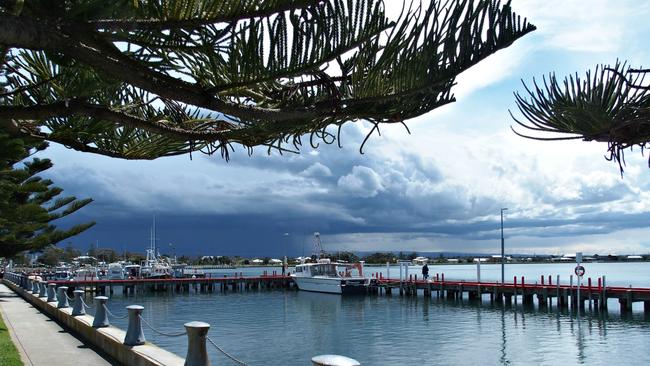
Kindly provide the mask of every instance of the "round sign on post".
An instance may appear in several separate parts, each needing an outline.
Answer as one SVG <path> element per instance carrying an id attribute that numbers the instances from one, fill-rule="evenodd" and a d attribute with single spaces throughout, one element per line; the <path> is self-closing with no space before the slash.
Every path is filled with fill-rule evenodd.
<path id="1" fill-rule="evenodd" d="M 585 268 L 583 266 L 579 265 L 577 266 L 576 266 L 574 271 L 577 276 L 582 277 L 585 273 Z"/>

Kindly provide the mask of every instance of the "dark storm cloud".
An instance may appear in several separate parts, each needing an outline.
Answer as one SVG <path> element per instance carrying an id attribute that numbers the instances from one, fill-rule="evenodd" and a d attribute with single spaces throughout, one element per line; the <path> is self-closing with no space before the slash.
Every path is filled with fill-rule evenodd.
<path id="1" fill-rule="evenodd" d="M 608 205 L 631 199 L 635 193 L 626 182 L 582 178 L 566 188 L 558 188 L 552 177 L 529 174 L 537 168 L 532 164 L 490 161 L 491 169 L 509 177 L 530 199 L 532 206 L 519 206 L 513 202 L 504 202 L 488 190 L 477 190 L 441 170 L 436 161 L 414 152 L 379 143 L 369 145 L 364 156 L 357 152 L 363 136 L 355 127 L 343 131 L 344 144 L 342 150 L 335 146 L 322 146 L 316 151 L 308 150 L 299 155 L 268 155 L 258 152 L 249 157 L 242 151 L 234 153 L 230 164 L 211 156 L 194 159 L 173 159 L 135 164 L 106 162 L 92 165 L 70 162 L 52 173 L 52 178 L 69 193 L 82 197 L 93 197 L 95 202 L 83 210 L 83 214 L 72 220 L 93 219 L 100 224 L 72 241 L 82 243 L 100 241 L 114 246 L 140 247 L 145 244 L 151 217 L 155 214 L 169 224 L 159 225 L 162 231 L 169 226 L 169 242 L 177 243 L 177 250 L 197 253 L 202 250 L 224 251 L 231 254 L 260 253 L 278 253 L 278 245 L 287 246 L 300 255 L 303 243 L 311 243 L 309 235 L 315 231 L 335 235 L 355 234 L 410 235 L 409 240 L 435 240 L 431 238 L 454 238 L 468 243 L 499 238 L 499 217 L 495 215 L 504 204 L 511 207 L 506 220 L 507 236 L 551 237 L 606 233 L 628 228 L 644 227 L 645 214 L 614 214 Z M 285 232 L 292 232 L 291 243 L 283 243 L 280 236 Z"/>

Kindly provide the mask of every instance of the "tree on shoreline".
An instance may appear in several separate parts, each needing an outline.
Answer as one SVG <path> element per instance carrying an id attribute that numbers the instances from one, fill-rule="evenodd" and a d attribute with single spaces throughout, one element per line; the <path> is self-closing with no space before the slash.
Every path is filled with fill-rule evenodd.
<path id="1" fill-rule="evenodd" d="M 0 80 L 5 90 L 0 90 L 0 126 L 14 134 L 58 143 L 77 150 L 126 159 L 150 159 L 199 151 L 209 154 L 220 153 L 226 160 L 234 144 L 251 150 L 260 145 L 280 151 L 298 151 L 306 134 L 312 146 L 336 141 L 342 124 L 362 120 L 375 125 L 366 139 L 386 123 L 400 123 L 456 100 L 451 92 L 456 76 L 536 28 L 510 10 L 510 1 L 503 5 L 498 0 L 434 1 L 428 6 L 408 3 L 397 20 L 389 20 L 382 0 L 239 0 L 95 1 L 0 0 Z"/>
<path id="2" fill-rule="evenodd" d="M 523 95 L 515 93 L 517 106 L 526 121 L 513 117 L 517 124 L 537 135 L 532 135 L 514 130 L 517 135 L 528 138 L 548 141 L 581 139 L 585 141 L 608 142 L 607 159 L 618 163 L 622 175 L 625 163 L 624 152 L 636 146 L 643 152 L 650 140 L 650 85 L 644 82 L 644 77 L 650 73 L 650 69 L 634 69 L 623 63 L 617 63 L 613 66 L 598 65 L 594 72 L 588 71 L 582 80 L 578 75 L 566 77 L 561 83 L 553 73 L 539 83 L 533 79 L 533 87 L 524 86 L 526 91 Z M 562 134 L 562 136 L 541 136 L 540 133 Z"/>
<path id="3" fill-rule="evenodd" d="M 74 197 L 57 198 L 64 190 L 52 186 L 53 181 L 35 176 L 51 167 L 52 163 L 47 159 L 34 158 L 30 161 L 24 162 L 35 152 L 44 148 L 42 141 L 31 145 L 22 139 L 12 138 L 0 130 L 0 257 L 11 257 L 23 251 L 35 251 L 57 243 L 80 233 L 94 225 L 94 222 L 76 225 L 68 230 L 60 230 L 50 222 L 69 215 L 80 209 L 92 201 L 92 199 L 78 200 Z M 15 167 L 21 163 L 25 166 Z"/>

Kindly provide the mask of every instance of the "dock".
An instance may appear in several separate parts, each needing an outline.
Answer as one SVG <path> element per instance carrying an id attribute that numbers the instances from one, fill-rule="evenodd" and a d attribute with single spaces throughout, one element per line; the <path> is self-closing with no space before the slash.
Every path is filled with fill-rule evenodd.
<path id="1" fill-rule="evenodd" d="M 390 295 L 396 292 L 403 296 L 415 296 L 420 292 L 425 296 L 435 296 L 439 298 L 458 299 L 466 298 L 470 301 L 482 301 L 484 296 L 489 297 L 490 303 L 501 303 L 509 305 L 520 300 L 523 305 L 532 305 L 536 303 L 540 309 L 549 308 L 553 306 L 562 309 L 570 307 L 574 309 L 579 308 L 584 310 L 586 305 L 593 309 L 606 311 L 609 298 L 618 300 L 621 313 L 632 312 L 632 303 L 643 302 L 645 314 L 650 315 L 650 288 L 605 286 L 604 278 L 598 278 L 597 282 L 592 283 L 591 278 L 586 279 L 585 283 L 578 288 L 577 284 L 559 284 L 559 275 L 554 284 L 550 275 L 546 281 L 543 275 L 537 283 L 526 283 L 525 278 L 514 277 L 511 283 L 445 280 L 443 275 L 437 275 L 429 280 L 417 279 L 417 276 L 406 279 L 393 279 L 385 278 L 379 273 L 373 275 L 374 280 L 369 289 L 372 293 Z"/>
<path id="2" fill-rule="evenodd" d="M 404 279 L 386 278 L 380 273 L 374 273 L 366 291 L 367 295 L 433 296 L 455 300 L 466 298 L 471 301 L 482 301 L 488 298 L 490 303 L 501 303 L 507 305 L 520 302 L 524 305 L 536 305 L 541 309 L 549 308 L 554 306 L 560 309 L 573 308 L 585 309 L 585 307 L 606 311 L 608 306 L 608 300 L 613 299 L 618 301 L 621 313 L 631 312 L 633 303 L 643 302 L 644 313 L 650 315 L 650 288 L 610 286 L 606 286 L 604 277 L 593 281 L 588 277 L 578 291 L 577 283 L 561 284 L 558 275 L 554 282 L 551 276 L 542 276 L 533 283 L 527 282 L 524 277 L 514 277 L 512 282 L 501 283 L 497 282 L 445 280 L 444 274 L 436 274 L 432 279 L 424 280 L 412 275 Z M 298 289 L 290 276 L 284 276 L 273 272 L 255 276 L 245 276 L 241 273 L 228 276 L 192 278 L 173 278 L 155 279 L 147 278 L 112 280 L 48 281 L 59 286 L 66 285 L 70 294 L 77 288 L 100 295 L 112 294 L 117 288 L 125 294 L 155 292 L 187 293 L 192 292 L 202 293 L 274 289 Z"/>
<path id="3" fill-rule="evenodd" d="M 276 289 L 285 288 L 289 289 L 295 287 L 291 277 L 274 274 L 255 276 L 243 276 L 243 274 L 230 275 L 232 276 L 185 278 L 147 278 L 104 280 L 48 281 L 59 286 L 67 286 L 70 294 L 76 289 L 80 289 L 100 295 L 113 294 L 118 287 L 125 294 L 131 294 L 153 292 L 187 293 L 192 292 L 235 292 L 249 290 Z"/>

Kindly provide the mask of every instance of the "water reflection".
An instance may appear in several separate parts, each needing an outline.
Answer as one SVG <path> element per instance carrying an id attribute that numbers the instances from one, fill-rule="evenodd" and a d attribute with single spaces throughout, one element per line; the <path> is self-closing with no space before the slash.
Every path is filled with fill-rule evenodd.
<path id="1" fill-rule="evenodd" d="M 505 316 L 506 310 L 502 308 L 501 311 L 501 355 L 499 360 L 501 364 L 508 364 L 510 363 L 507 356 L 506 345 L 507 347 L 507 342 L 506 325 Z"/>
<path id="2" fill-rule="evenodd" d="M 129 297 L 116 294 L 109 301 L 109 308 L 118 315 L 125 313 L 124 306 L 137 303 L 145 306 L 144 318 L 162 330 L 172 333 L 181 330 L 183 322 L 201 320 L 213 324 L 209 335 L 225 349 L 252 365 L 306 365 L 312 355 L 327 353 L 345 354 L 358 360 L 365 365 L 409 365 L 415 359 L 436 360 L 426 364 L 547 364 L 616 364 L 634 357 L 639 364 L 650 364 L 650 351 L 646 351 L 650 338 L 650 323 L 640 314 L 629 315 L 611 314 L 593 309 L 582 314 L 550 307 L 542 310 L 514 301 L 512 306 L 471 301 L 416 297 L 342 297 L 337 295 L 287 291 L 253 291 L 227 294 L 157 294 Z M 185 351 L 185 339 L 172 339 L 158 336 L 145 329 L 147 339 L 182 356 Z M 211 356 L 213 365 L 227 362 L 215 351 Z M 111 320 L 124 329 L 126 324 Z"/>

